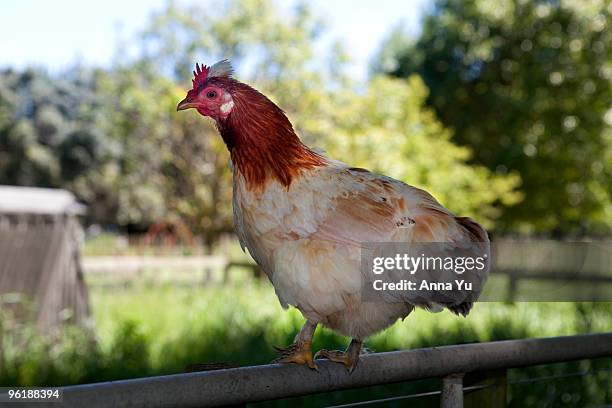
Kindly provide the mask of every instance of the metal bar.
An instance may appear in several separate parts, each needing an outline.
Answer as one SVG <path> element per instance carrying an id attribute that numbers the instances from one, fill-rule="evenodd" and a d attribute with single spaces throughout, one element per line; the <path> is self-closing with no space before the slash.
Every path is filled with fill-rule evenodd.
<path id="1" fill-rule="evenodd" d="M 438 390 L 436 391 L 425 392 L 414 394 L 397 396 L 371 400 L 361 401 L 350 403 L 343 404 L 339 405 L 328 406 L 325 408 L 346 408 L 360 406 L 374 405 L 378 405 L 384 403 L 409 399 L 427 397 L 440 395 L 443 391 Z"/>
<path id="2" fill-rule="evenodd" d="M 318 372 L 303 366 L 277 365 L 256 366 L 119 381 L 64 387 L 64 406 L 69 407 L 172 407 L 219 406 L 275 399 L 427 378 L 442 377 L 455 373 L 466 373 L 476 371 L 498 369 L 612 356 L 612 333 L 536 339 L 515 340 L 450 346 L 363 355 L 356 370 L 350 375 L 342 365 L 323 360 L 317 362 Z"/>
<path id="3" fill-rule="evenodd" d="M 463 378 L 464 374 L 452 374 L 443 378 L 443 383 L 441 396 L 440 401 L 440 408 L 463 408 Z"/>
<path id="4" fill-rule="evenodd" d="M 443 393 L 440 389 L 436 391 L 424 392 L 420 393 L 390 397 L 385 398 L 362 401 L 355 402 L 338 405 L 329 406 L 326 408 L 345 408 L 359 406 L 375 405 L 378 404 L 396 401 L 399 401 L 408 399 L 421 398 L 440 395 Z M 475 386 L 463 387 L 463 392 L 475 391 L 489 387 L 495 386 L 493 385 L 484 385 L 480 386 Z"/>

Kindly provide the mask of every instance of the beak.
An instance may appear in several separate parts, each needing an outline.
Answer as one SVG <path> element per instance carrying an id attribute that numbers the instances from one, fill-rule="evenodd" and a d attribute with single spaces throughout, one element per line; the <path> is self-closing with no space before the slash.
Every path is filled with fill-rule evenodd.
<path id="1" fill-rule="evenodd" d="M 185 99 L 178 103 L 177 107 L 177 111 L 185 110 L 191 108 L 196 108 L 197 106 L 198 105 L 190 101 L 188 97 L 185 98 Z"/>

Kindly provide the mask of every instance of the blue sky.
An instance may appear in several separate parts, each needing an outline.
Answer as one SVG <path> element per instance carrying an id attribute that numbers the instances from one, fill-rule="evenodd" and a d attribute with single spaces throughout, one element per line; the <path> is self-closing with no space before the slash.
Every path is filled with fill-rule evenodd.
<path id="1" fill-rule="evenodd" d="M 128 36 L 143 26 L 152 11 L 163 7 L 167 0 L 116 0 L 96 1 L 62 0 L 47 1 L 23 0 L 3 3 L 0 15 L 0 67 L 32 65 L 42 65 L 54 70 L 70 65 L 76 61 L 86 64 L 104 65 L 110 62 L 116 40 L 118 26 L 122 27 L 123 36 Z M 328 24 L 327 39 L 340 39 L 347 47 L 354 61 L 350 71 L 360 79 L 366 76 L 368 62 L 389 30 L 402 20 L 410 32 L 418 33 L 420 16 L 432 0 L 380 0 L 374 1 L 326 0 L 312 0 L 314 10 L 326 19 Z M 186 3 L 193 0 L 178 0 Z M 205 0 L 198 0 L 205 5 Z"/>

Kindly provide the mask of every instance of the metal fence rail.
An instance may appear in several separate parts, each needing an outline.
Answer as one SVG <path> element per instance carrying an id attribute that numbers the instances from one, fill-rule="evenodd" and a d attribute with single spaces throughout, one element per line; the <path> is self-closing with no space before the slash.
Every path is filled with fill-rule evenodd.
<path id="1" fill-rule="evenodd" d="M 232 405 L 362 387 L 437 377 L 445 378 L 445 387 L 442 391 L 442 403 L 449 407 L 461 406 L 462 394 L 462 374 L 474 372 L 605 357 L 612 357 L 612 333 L 536 339 L 514 340 L 440 347 L 363 355 L 356 370 L 350 376 L 341 365 L 318 360 L 319 372 L 303 367 L 276 364 L 228 369 L 64 387 L 64 406 L 75 407 L 195 407 Z"/>

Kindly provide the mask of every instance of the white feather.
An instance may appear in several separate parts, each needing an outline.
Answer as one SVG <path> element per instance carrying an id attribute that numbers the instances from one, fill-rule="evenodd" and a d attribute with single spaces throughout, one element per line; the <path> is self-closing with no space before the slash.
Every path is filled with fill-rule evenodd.
<path id="1" fill-rule="evenodd" d="M 230 60 L 224 59 L 212 65 L 209 69 L 207 78 L 218 77 L 231 77 L 233 73 L 233 69 Z"/>

